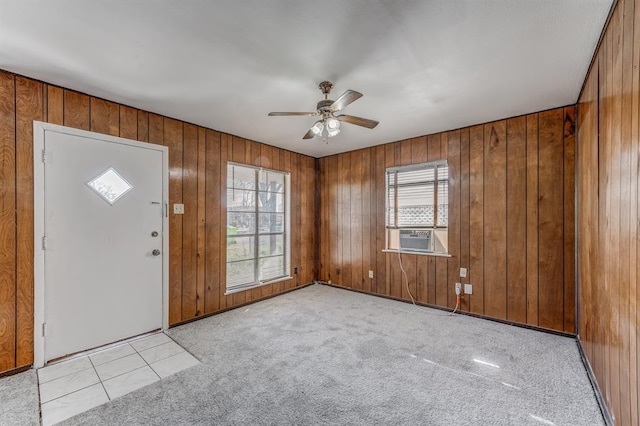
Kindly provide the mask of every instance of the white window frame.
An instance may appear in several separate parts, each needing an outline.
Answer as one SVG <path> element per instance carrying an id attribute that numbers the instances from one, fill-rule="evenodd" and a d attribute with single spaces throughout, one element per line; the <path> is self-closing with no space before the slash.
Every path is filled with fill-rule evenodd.
<path id="1" fill-rule="evenodd" d="M 229 262 L 227 258 L 228 248 L 225 252 L 225 261 L 227 266 L 225 279 L 226 295 L 248 290 L 262 286 L 292 279 L 291 272 L 291 253 L 290 192 L 291 185 L 290 180 L 290 173 L 284 171 L 264 168 L 236 162 L 227 161 L 227 170 L 229 166 L 241 167 L 247 169 L 251 169 L 255 171 L 256 195 L 255 209 L 256 221 L 254 233 L 238 235 L 239 238 L 249 236 L 253 236 L 254 240 L 254 257 L 246 260 L 254 259 L 254 282 L 238 284 L 229 287 L 228 280 L 229 269 L 228 266 Z M 285 266 L 284 275 L 265 280 L 259 280 L 260 270 L 259 259 L 260 236 L 271 235 L 269 234 L 260 233 L 259 224 L 259 176 L 260 172 L 278 173 L 284 177 L 284 258 Z M 227 171 L 225 185 L 225 199 L 227 196 L 226 191 L 230 191 L 229 184 L 229 176 Z M 224 234 L 225 241 L 227 241 L 228 235 L 228 227 L 225 227 Z M 225 212 L 228 216 L 228 205 Z"/>
<path id="2" fill-rule="evenodd" d="M 438 225 L 438 189 L 439 183 L 443 181 L 438 179 L 437 167 L 448 166 L 447 160 L 438 160 L 425 163 L 402 166 L 390 167 L 385 170 L 385 249 L 382 251 L 390 252 L 402 251 L 398 243 L 399 231 L 403 229 L 420 230 L 433 230 L 433 232 L 443 232 L 447 235 L 449 224 L 447 219 L 447 226 Z M 398 225 L 398 173 L 429 169 L 430 168 L 436 169 L 434 175 L 434 215 L 433 224 L 426 224 Z M 389 184 L 388 175 L 391 173 L 396 173 L 394 188 L 394 201 L 393 224 L 389 224 Z M 414 254 L 442 255 L 449 256 L 445 249 L 443 250 L 438 250 L 423 252 Z M 449 182 L 449 175 L 445 181 Z"/>

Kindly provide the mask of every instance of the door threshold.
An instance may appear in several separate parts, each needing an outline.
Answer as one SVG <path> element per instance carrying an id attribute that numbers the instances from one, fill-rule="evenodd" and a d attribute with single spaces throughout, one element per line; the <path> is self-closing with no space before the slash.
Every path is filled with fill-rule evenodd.
<path id="1" fill-rule="evenodd" d="M 63 362 L 94 354 L 98 352 L 138 340 L 155 334 L 162 333 L 162 329 L 159 328 L 154 330 L 116 341 L 105 345 L 103 345 L 60 357 L 51 360 L 45 363 L 45 365 L 41 368 Z"/>

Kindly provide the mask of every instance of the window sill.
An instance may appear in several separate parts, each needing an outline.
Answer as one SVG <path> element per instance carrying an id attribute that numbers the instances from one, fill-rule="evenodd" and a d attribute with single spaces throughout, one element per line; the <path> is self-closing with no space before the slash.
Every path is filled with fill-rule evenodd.
<path id="1" fill-rule="evenodd" d="M 428 252 L 410 251 L 404 250 L 406 251 L 391 249 L 383 249 L 382 252 L 389 253 L 393 253 L 410 254 L 422 256 L 428 256 L 441 257 L 450 258 L 454 257 L 450 254 L 446 253 Z"/>
<path id="2" fill-rule="evenodd" d="M 259 282 L 254 284 L 228 290 L 224 294 L 225 296 L 240 292 L 249 290 L 266 285 L 273 284 L 293 279 L 293 276 L 286 276 L 267 281 Z"/>

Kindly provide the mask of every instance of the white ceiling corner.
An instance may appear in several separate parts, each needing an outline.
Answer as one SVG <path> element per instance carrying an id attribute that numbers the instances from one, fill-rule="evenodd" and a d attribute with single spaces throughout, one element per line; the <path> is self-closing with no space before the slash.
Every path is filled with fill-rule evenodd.
<path id="1" fill-rule="evenodd" d="M 222 1 L 128 0 L 91 1 L 75 0 L 0 0 L 0 68 L 86 93 L 275 146 L 317 157 L 575 103 L 613 0 L 405 0 L 323 0 Z M 341 133 L 326 143 L 319 139 L 301 140 L 314 121 L 314 117 L 266 117 L 269 111 L 312 111 L 322 96 L 316 85 L 327 78 L 335 84 L 332 100 L 349 88 L 365 94 L 343 112 L 381 121 L 374 130 L 343 124 Z"/>

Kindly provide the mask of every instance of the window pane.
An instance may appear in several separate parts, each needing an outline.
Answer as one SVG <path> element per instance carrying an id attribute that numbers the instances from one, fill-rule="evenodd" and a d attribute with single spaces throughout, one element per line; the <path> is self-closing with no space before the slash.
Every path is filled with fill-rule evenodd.
<path id="1" fill-rule="evenodd" d="M 227 188 L 248 189 L 255 189 L 255 179 L 256 170 L 252 168 L 228 164 L 227 169 Z"/>
<path id="2" fill-rule="evenodd" d="M 277 255 L 282 255 L 284 252 L 284 233 L 279 235 L 261 236 L 259 238 L 260 243 L 259 252 L 259 256 L 262 257 Z"/>
<path id="3" fill-rule="evenodd" d="M 256 194 L 255 191 L 251 191 L 234 189 L 227 189 L 227 211 L 255 211 Z"/>
<path id="4" fill-rule="evenodd" d="M 443 181 L 438 183 L 438 226 L 448 226 L 448 181 Z"/>
<path id="5" fill-rule="evenodd" d="M 266 212 L 275 212 L 284 213 L 284 193 L 264 192 L 260 191 L 259 194 L 259 210 Z"/>
<path id="6" fill-rule="evenodd" d="M 253 234 L 255 233 L 255 222 L 256 218 L 255 213 L 227 212 L 227 235 L 232 236 L 232 235 Z"/>
<path id="7" fill-rule="evenodd" d="M 275 232 L 280 233 L 284 232 L 284 213 L 259 213 L 259 233 L 273 233 Z"/>
<path id="8" fill-rule="evenodd" d="M 387 226 L 395 226 L 395 184 L 394 186 L 395 178 L 395 173 L 387 173 L 387 189 L 386 198 Z"/>
<path id="9" fill-rule="evenodd" d="M 264 281 L 267 280 L 276 278 L 281 277 L 286 275 L 284 265 L 284 256 L 274 256 L 260 259 L 260 280 Z"/>
<path id="10" fill-rule="evenodd" d="M 435 177 L 435 171 L 433 166 L 426 166 L 426 169 L 406 171 L 398 171 L 398 187 L 406 184 L 418 183 L 422 182 L 433 181 Z"/>
<path id="11" fill-rule="evenodd" d="M 255 236 L 228 236 L 227 241 L 227 261 L 230 262 L 241 260 L 253 259 L 255 256 Z"/>
<path id="12" fill-rule="evenodd" d="M 253 283 L 255 282 L 254 265 L 254 259 L 245 261 L 233 262 L 227 263 L 227 289 L 231 288 L 238 285 Z"/>
<path id="13" fill-rule="evenodd" d="M 433 226 L 434 222 L 434 185 L 432 181 L 431 183 L 416 184 L 409 186 L 403 186 L 398 188 L 398 226 Z"/>
<path id="14" fill-rule="evenodd" d="M 271 171 L 260 170 L 259 175 L 259 189 L 262 191 L 268 191 L 275 192 L 284 193 L 284 186 L 285 174 Z"/>

